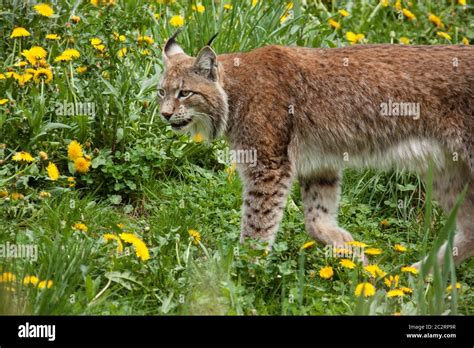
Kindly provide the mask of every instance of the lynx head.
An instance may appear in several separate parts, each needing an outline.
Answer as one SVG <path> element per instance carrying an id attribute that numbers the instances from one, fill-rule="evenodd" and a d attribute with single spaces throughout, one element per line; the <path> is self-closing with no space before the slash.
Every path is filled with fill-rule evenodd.
<path id="1" fill-rule="evenodd" d="M 158 100 L 161 106 L 160 110 L 161 118 L 172 126 L 175 131 L 186 132 L 193 134 L 200 133 L 206 138 L 211 140 L 219 136 L 225 131 L 228 111 L 227 97 L 222 85 L 222 78 L 223 70 L 217 60 L 217 56 L 210 46 L 206 45 L 195 58 L 187 55 L 175 40 L 177 33 L 166 42 L 163 51 L 164 71 L 162 79 L 158 87 Z"/>

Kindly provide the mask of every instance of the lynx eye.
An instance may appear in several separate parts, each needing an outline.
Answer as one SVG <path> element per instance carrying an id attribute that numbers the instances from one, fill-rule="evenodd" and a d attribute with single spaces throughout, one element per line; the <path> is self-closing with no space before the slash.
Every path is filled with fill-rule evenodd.
<path id="1" fill-rule="evenodd" d="M 162 98 L 165 96 L 165 90 L 161 88 L 159 89 L 158 90 L 158 96 Z"/>
<path id="2" fill-rule="evenodd" d="M 181 90 L 178 95 L 178 98 L 182 99 L 186 99 L 187 98 L 193 94 L 193 92 L 188 90 Z"/>

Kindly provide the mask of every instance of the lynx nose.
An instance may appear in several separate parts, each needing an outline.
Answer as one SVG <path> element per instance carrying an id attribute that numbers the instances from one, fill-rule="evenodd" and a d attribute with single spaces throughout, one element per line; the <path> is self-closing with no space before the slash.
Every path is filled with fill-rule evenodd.
<path id="1" fill-rule="evenodd" d="M 162 117 L 168 121 L 169 121 L 169 120 L 173 114 L 174 113 L 170 112 L 162 111 L 161 113 Z"/>

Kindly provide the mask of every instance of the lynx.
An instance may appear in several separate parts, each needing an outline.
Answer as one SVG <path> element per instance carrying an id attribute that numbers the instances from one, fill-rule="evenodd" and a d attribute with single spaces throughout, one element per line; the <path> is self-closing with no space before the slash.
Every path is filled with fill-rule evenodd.
<path id="1" fill-rule="evenodd" d="M 348 47 L 324 49 L 299 47 L 267 46 L 243 53 L 217 54 L 207 44 L 195 58 L 187 55 L 177 42 L 174 35 L 165 43 L 163 51 L 164 71 L 158 90 L 161 118 L 177 132 L 202 133 L 211 140 L 224 135 L 234 150 L 257 150 L 257 164 L 238 163 L 237 167 L 244 184 L 241 231 L 241 242 L 248 237 L 264 241 L 270 246 L 274 240 L 282 217 L 288 192 L 295 178 L 300 182 L 306 229 L 314 239 L 325 244 L 341 245 L 353 240 L 350 233 L 338 226 L 337 219 L 342 169 L 349 167 L 366 167 L 406 169 L 426 176 L 430 167 L 434 170 L 433 188 L 435 197 L 447 212 L 451 210 L 459 193 L 468 185 L 467 192 L 458 213 L 453 256 L 457 264 L 474 254 L 474 48 L 467 46 L 356 45 Z M 438 253 L 438 262 L 443 262 L 446 245 Z"/>

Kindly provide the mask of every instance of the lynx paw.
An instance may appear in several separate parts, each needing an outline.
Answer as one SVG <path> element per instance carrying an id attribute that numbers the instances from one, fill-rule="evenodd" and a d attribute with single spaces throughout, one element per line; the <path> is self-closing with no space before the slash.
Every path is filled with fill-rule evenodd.
<path id="1" fill-rule="evenodd" d="M 354 240 L 350 233 L 343 229 L 337 226 L 327 225 L 318 225 L 313 228 L 312 227 L 310 232 L 313 237 L 317 240 L 327 245 L 334 245 L 343 248 L 346 243 Z"/>

